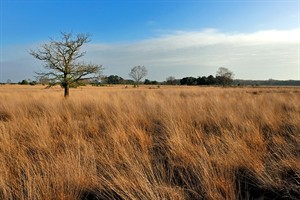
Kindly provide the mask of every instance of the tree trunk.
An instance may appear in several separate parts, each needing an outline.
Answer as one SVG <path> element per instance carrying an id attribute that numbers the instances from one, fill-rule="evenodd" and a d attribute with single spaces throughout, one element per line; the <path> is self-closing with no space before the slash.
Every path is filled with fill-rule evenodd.
<path id="1" fill-rule="evenodd" d="M 66 84 L 64 87 L 64 97 L 68 97 L 69 95 L 69 84 Z"/>

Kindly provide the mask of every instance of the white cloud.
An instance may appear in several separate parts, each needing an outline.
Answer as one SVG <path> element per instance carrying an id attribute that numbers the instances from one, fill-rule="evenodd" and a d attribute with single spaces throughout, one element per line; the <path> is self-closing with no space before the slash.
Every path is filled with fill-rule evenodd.
<path id="1" fill-rule="evenodd" d="M 297 79 L 298 67 L 298 56 L 299 52 L 298 48 L 300 37 L 300 29 L 288 30 L 281 31 L 277 30 L 267 30 L 250 33 L 223 33 L 213 29 L 208 29 L 196 32 L 178 31 L 166 34 L 159 37 L 132 43 L 124 44 L 92 44 L 87 46 L 88 55 L 88 59 L 93 60 L 98 63 L 102 63 L 108 67 L 108 72 L 124 75 L 135 65 L 145 65 L 149 70 L 149 78 L 163 80 L 170 75 L 175 75 L 179 78 L 186 76 L 198 76 L 212 74 L 214 75 L 218 67 L 225 66 L 235 71 L 237 78 L 262 79 L 274 78 L 279 79 Z"/>
<path id="2" fill-rule="evenodd" d="M 101 44 L 91 43 L 86 45 L 83 50 L 88 51 L 83 60 L 103 65 L 106 69 L 104 75 L 116 74 L 128 79 L 128 73 L 133 66 L 140 65 L 145 65 L 150 73 L 147 78 L 151 79 L 162 80 L 171 75 L 179 78 L 186 76 L 192 76 L 215 75 L 216 70 L 221 66 L 227 67 L 236 73 L 236 78 L 253 79 L 266 79 L 270 78 L 279 79 L 298 79 L 299 61 L 299 51 L 300 29 L 288 30 L 266 30 L 250 33 L 224 33 L 214 29 L 207 29 L 200 31 L 174 31 L 163 34 L 159 37 L 137 41 L 138 42 Z M 33 47 L 19 47 L 7 52 L 4 48 L 1 61 L 2 75 L 2 82 L 9 78 L 13 80 L 14 70 L 20 74 L 17 78 L 17 82 L 22 78 L 29 78 L 28 74 L 34 75 L 34 71 L 39 67 L 42 69 L 41 63 L 36 61 L 25 51 Z"/>

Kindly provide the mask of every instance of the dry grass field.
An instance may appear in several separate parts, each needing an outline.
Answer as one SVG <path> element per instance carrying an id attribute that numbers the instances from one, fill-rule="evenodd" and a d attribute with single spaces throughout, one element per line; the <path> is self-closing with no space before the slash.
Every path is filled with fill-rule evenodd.
<path id="1" fill-rule="evenodd" d="M 225 88 L 203 87 L 166 87 L 154 88 L 96 87 L 88 86 L 76 89 L 71 89 L 69 98 L 64 100 L 62 88 L 45 89 L 41 86 L 33 86 L 1 85 L 0 93 L 0 199 L 22 200 L 29 199 L 60 199 L 64 200 L 83 199 L 168 199 L 172 200 L 191 199 L 299 199 L 300 195 L 300 88 Z"/>

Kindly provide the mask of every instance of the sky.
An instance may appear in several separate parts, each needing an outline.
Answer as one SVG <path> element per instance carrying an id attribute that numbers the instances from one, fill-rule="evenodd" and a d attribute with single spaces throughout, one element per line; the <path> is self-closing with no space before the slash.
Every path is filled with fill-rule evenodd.
<path id="1" fill-rule="evenodd" d="M 144 65 L 148 71 L 147 79 L 163 81 L 171 75 L 178 79 L 188 76 L 196 77 L 201 76 L 215 75 L 219 67 L 225 67 L 234 72 L 236 79 L 244 79 L 265 80 L 269 79 L 288 80 L 300 80 L 300 63 L 299 58 L 300 50 L 300 0 L 25 0 L 0 0 L 0 82 L 6 82 L 9 78 L 13 83 L 26 79 L 34 80 L 35 72 L 44 71 L 44 63 L 37 60 L 29 54 L 30 49 L 35 50 L 52 39 L 60 39 L 60 32 L 85 33 L 91 34 L 91 41 L 81 49 L 86 52 L 83 61 L 104 65 L 103 75 L 118 75 L 127 79 L 131 68 L 138 65 Z"/>

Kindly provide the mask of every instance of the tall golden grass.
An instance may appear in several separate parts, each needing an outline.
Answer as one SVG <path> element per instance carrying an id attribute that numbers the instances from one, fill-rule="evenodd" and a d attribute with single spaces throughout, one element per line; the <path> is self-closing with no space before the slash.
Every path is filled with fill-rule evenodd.
<path id="1" fill-rule="evenodd" d="M 85 87 L 71 90 L 69 99 L 64 99 L 60 88 L 45 89 L 41 86 L 0 86 L 0 199 L 124 199 L 245 199 L 268 198 L 297 199 L 300 194 L 300 88 L 224 88 L 202 87 L 162 87 L 158 89 L 114 87 Z"/>

